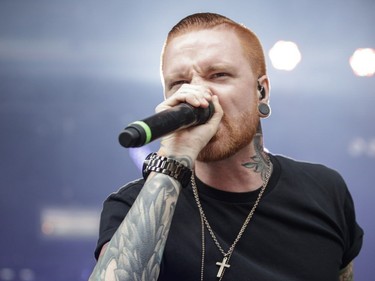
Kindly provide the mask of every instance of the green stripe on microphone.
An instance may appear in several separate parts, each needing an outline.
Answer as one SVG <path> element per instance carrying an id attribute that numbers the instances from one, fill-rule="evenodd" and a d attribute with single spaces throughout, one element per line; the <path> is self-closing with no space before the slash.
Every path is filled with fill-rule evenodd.
<path id="1" fill-rule="evenodd" d="M 136 124 L 142 127 L 144 130 L 146 134 L 146 139 L 144 144 L 146 144 L 150 142 L 152 137 L 152 133 L 150 128 L 145 122 L 141 121 L 136 121 L 131 124 Z"/>

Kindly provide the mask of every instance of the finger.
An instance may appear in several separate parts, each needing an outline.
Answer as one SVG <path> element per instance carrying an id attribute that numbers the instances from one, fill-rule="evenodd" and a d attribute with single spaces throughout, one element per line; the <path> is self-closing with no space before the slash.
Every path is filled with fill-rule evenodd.
<path id="1" fill-rule="evenodd" d="M 223 115 L 223 110 L 219 101 L 219 97 L 215 95 L 213 95 L 212 98 L 212 102 L 214 106 L 215 110 L 215 111 L 211 119 L 212 120 L 213 118 L 213 122 L 220 122 L 221 119 Z"/>
<path id="2" fill-rule="evenodd" d="M 156 107 L 157 112 L 173 107 L 180 103 L 188 103 L 195 107 L 204 107 L 204 108 L 208 107 L 210 102 L 212 98 L 211 95 L 212 95 L 211 91 L 207 88 L 199 85 L 183 84 L 178 91 L 169 97 Z"/>
<path id="3" fill-rule="evenodd" d="M 180 91 L 176 92 L 176 98 L 177 98 L 181 101 L 186 102 L 196 107 L 208 107 L 209 103 L 211 100 L 212 93 L 211 92 L 208 88 L 200 85 L 196 85 L 184 84 L 180 89 Z"/>

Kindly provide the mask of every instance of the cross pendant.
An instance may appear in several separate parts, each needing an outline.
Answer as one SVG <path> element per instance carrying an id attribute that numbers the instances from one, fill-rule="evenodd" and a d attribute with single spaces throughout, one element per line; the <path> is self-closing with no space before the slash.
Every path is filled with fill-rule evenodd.
<path id="1" fill-rule="evenodd" d="M 224 272 L 225 268 L 229 268 L 230 266 L 228 262 L 227 264 L 227 259 L 229 259 L 225 256 L 224 255 L 222 262 L 217 262 L 216 265 L 220 266 L 217 274 L 217 278 L 221 278 Z"/>

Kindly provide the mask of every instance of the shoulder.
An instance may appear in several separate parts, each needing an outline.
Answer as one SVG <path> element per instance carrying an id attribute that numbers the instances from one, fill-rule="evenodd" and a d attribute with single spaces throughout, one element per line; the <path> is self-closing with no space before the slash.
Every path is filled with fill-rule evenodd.
<path id="1" fill-rule="evenodd" d="M 280 165 L 283 173 L 292 174 L 296 177 L 301 176 L 313 179 L 317 181 L 323 181 L 344 183 L 343 177 L 341 175 L 338 171 L 325 165 L 317 163 L 302 161 L 293 159 L 285 156 L 279 155 L 275 155 L 273 156 Z"/>
<path id="2" fill-rule="evenodd" d="M 273 158 L 279 163 L 281 172 L 280 174 L 279 183 L 283 183 L 284 185 L 289 186 L 292 190 L 296 191 L 297 189 L 305 195 L 309 195 L 315 198 L 317 197 L 324 201 L 330 202 L 335 201 L 341 205 L 350 197 L 348 188 L 343 178 L 339 172 L 322 164 L 300 161 L 283 156 L 277 155 Z"/>
<path id="3" fill-rule="evenodd" d="M 314 215 L 319 214 L 319 218 L 325 218 L 322 222 L 334 227 L 334 229 L 339 230 L 339 236 L 342 237 L 342 244 L 344 247 L 342 262 L 343 267 L 349 264 L 358 254 L 361 248 L 362 244 L 363 231 L 356 222 L 354 203 L 349 190 L 343 178 L 339 172 L 331 168 L 321 164 L 299 161 L 284 156 L 276 155 L 272 159 L 280 165 L 280 178 L 278 183 L 282 190 L 288 198 L 292 197 L 302 203 L 304 211 L 312 210 Z M 347 271 L 350 273 L 350 266 Z M 339 279 L 342 280 L 352 280 L 350 279 Z M 344 270 L 342 274 L 346 274 Z"/>

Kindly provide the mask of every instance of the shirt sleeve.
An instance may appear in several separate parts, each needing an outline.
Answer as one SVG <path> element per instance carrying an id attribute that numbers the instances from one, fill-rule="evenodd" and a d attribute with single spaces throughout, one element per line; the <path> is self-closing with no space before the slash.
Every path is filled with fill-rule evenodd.
<path id="1" fill-rule="evenodd" d="M 341 269 L 345 268 L 359 253 L 362 247 L 364 231 L 358 224 L 356 221 L 355 210 L 353 200 L 351 195 L 346 188 L 346 197 L 344 207 L 344 213 L 346 222 L 346 226 L 347 230 L 346 235 L 345 251 L 342 260 L 342 264 Z"/>
<path id="2" fill-rule="evenodd" d="M 112 237 L 124 219 L 134 202 L 144 184 L 144 179 L 139 179 L 129 183 L 122 187 L 117 192 L 113 193 L 104 201 L 100 219 L 99 236 L 96 248 L 94 254 L 95 258 L 98 259 L 101 250 L 104 244 L 111 240 Z"/>

